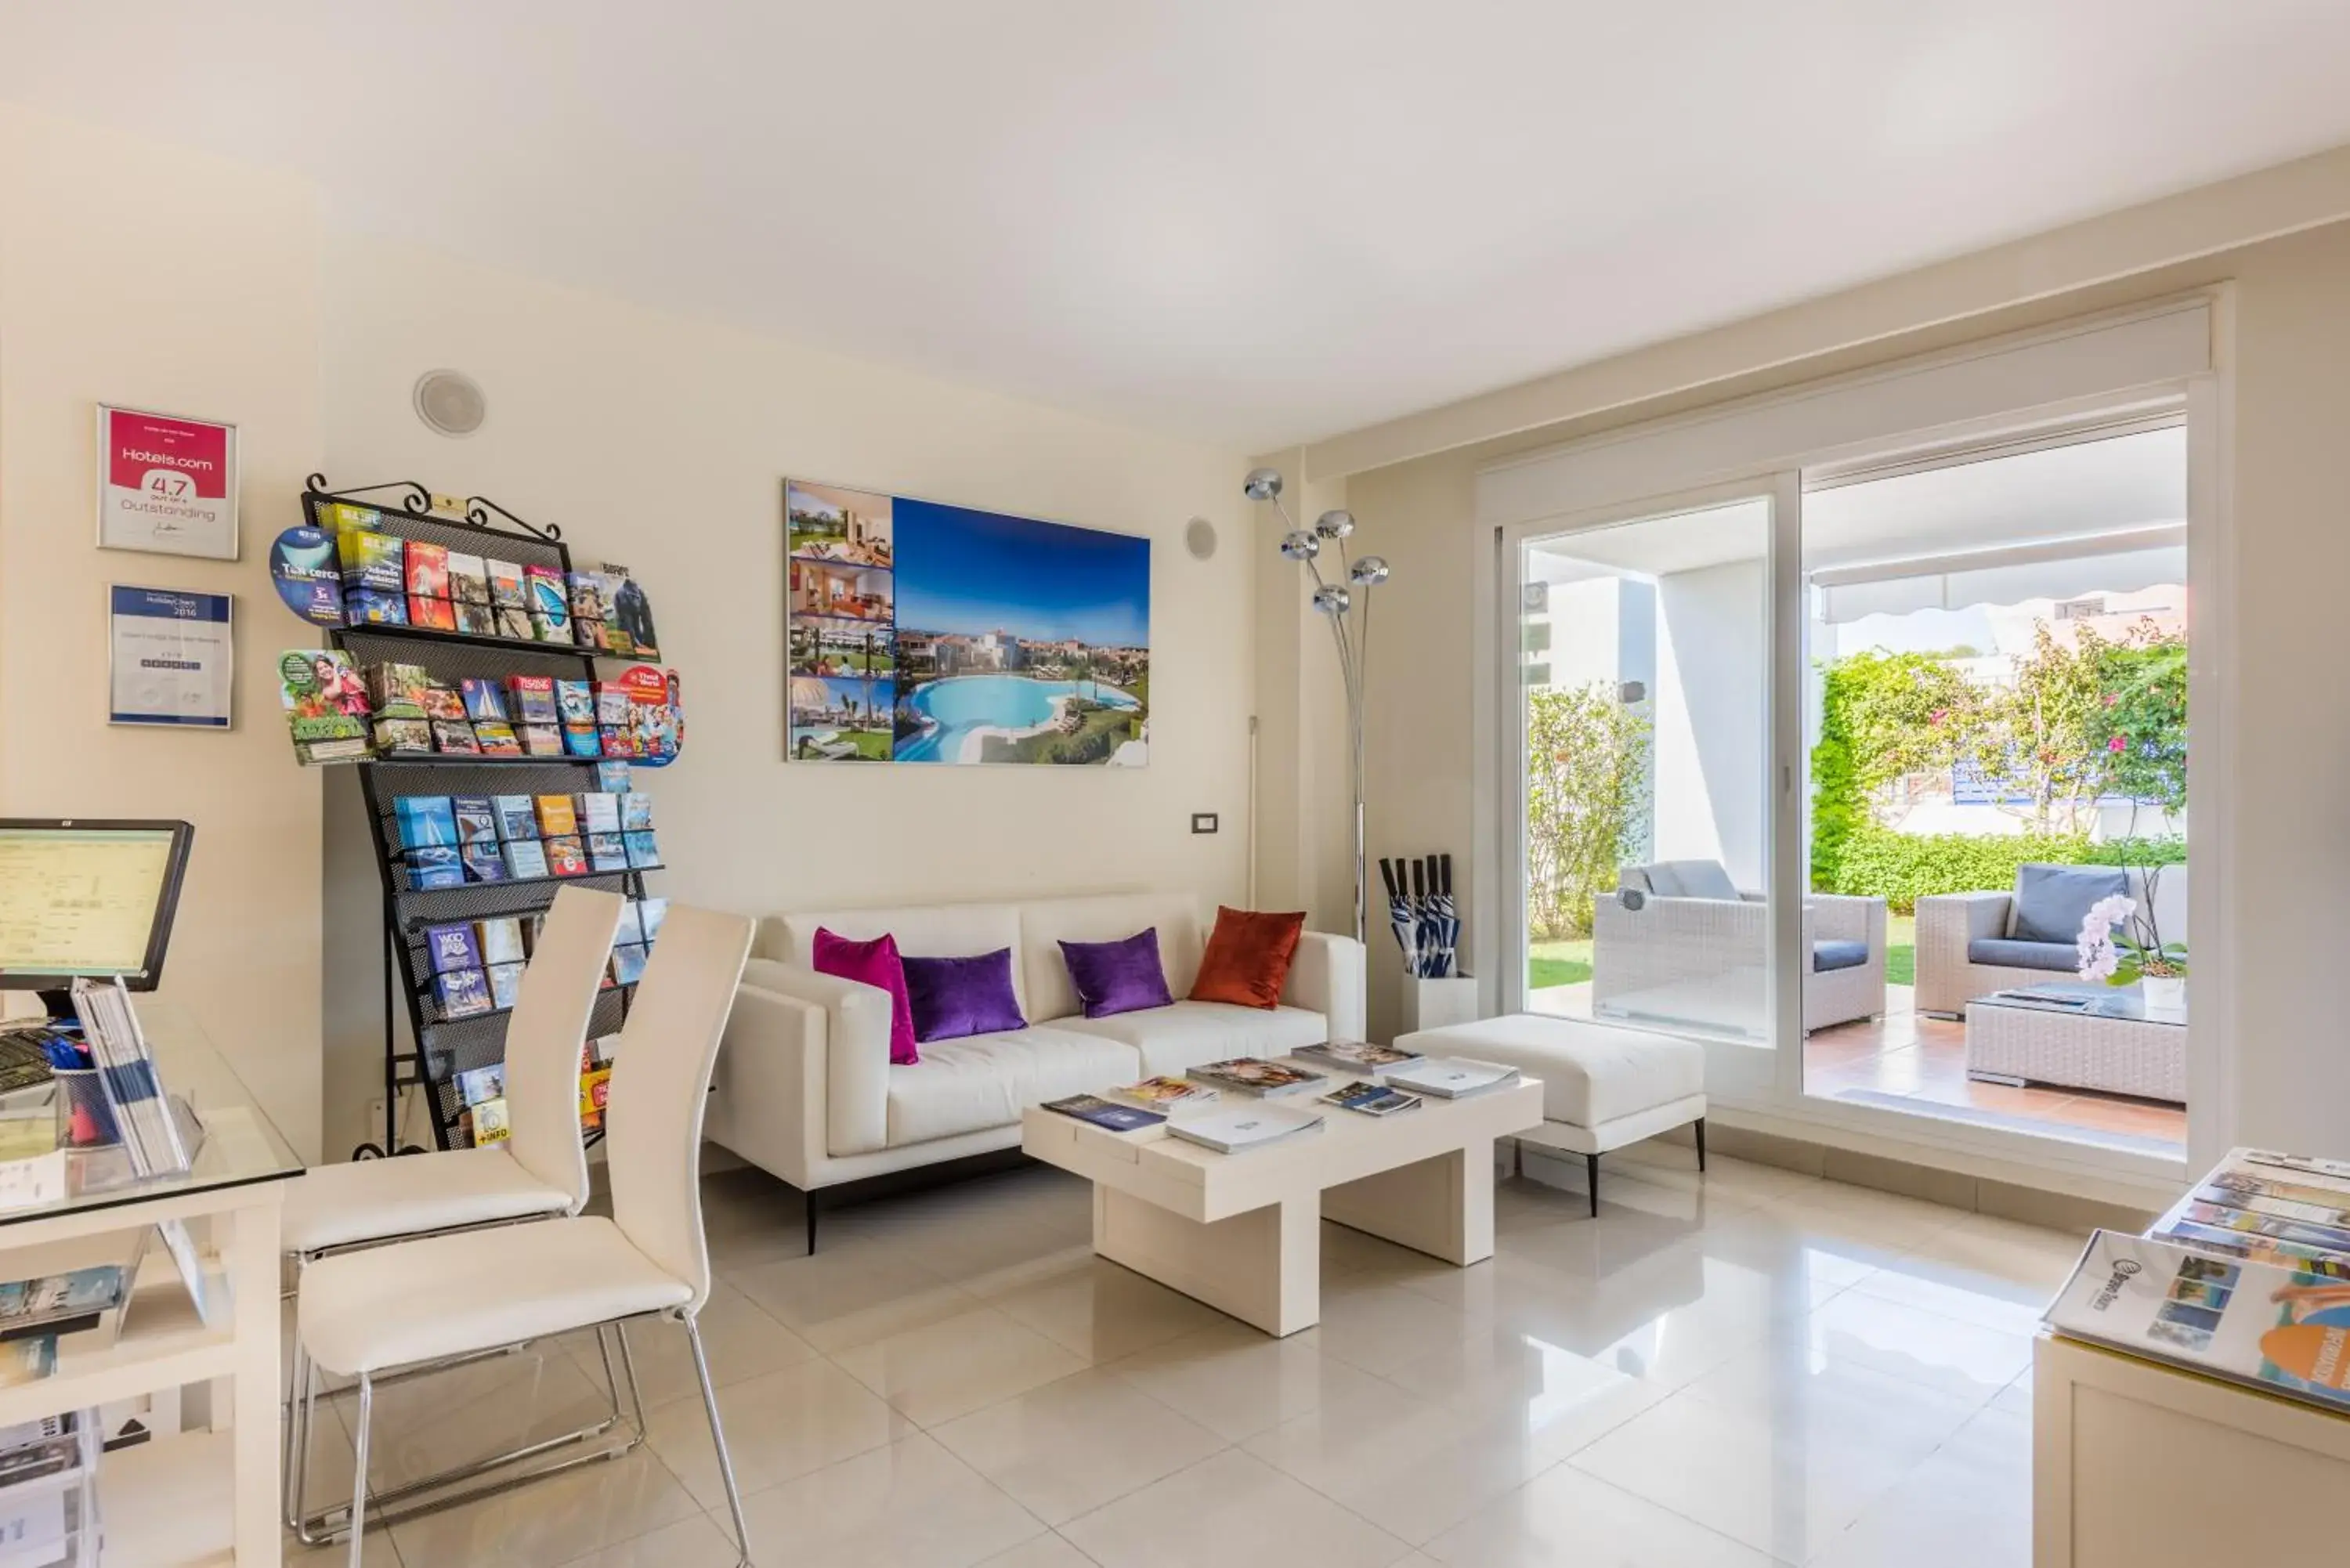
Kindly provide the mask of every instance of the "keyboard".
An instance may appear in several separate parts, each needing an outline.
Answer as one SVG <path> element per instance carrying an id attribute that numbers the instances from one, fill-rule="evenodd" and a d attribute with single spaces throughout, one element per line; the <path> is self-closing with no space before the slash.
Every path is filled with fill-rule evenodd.
<path id="1" fill-rule="evenodd" d="M 41 1085 L 51 1080 L 52 1073 L 46 1048 L 47 1042 L 53 1038 L 72 1039 L 68 1033 L 42 1026 L 0 1032 L 0 1095 Z"/>

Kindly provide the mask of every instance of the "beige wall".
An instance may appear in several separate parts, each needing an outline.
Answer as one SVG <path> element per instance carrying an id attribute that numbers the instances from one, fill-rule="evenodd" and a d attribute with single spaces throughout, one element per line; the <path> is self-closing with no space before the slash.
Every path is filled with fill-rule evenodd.
<path id="1" fill-rule="evenodd" d="M 578 556 L 625 562 L 649 588 L 669 662 L 682 675 L 690 734 L 679 764 L 647 774 L 671 870 L 653 878 L 668 895 L 748 911 L 1163 886 L 1238 903 L 1244 890 L 1247 726 L 1253 693 L 1255 568 L 1238 454 L 1178 442 L 470 265 L 403 241 L 338 234 L 325 247 L 325 447 L 331 483 L 415 478 L 443 493 L 485 494 L 528 519 L 558 523 Z M 788 473 L 1149 535 L 1152 540 L 1152 761 L 1144 770 L 872 767 L 784 762 L 781 480 Z M 462 368 L 484 386 L 491 411 L 482 431 L 462 441 L 434 435 L 409 410 L 412 381 L 436 365 Z M 336 1022 L 330 1099 L 339 1126 L 366 1100 L 378 1024 L 357 1008 Z M 1214 522 L 1222 542 L 1209 562 L 1187 554 L 1180 534 L 1194 514 Z M 328 895 L 338 921 L 373 918 L 347 888 Z M 1218 836 L 1191 835 L 1191 811 L 1221 813 Z M 357 833 L 356 819 L 336 810 L 336 832 Z"/>
<path id="2" fill-rule="evenodd" d="M 1739 368 L 1726 348 L 1755 337 L 1742 327 L 1658 354 L 1651 401 L 1622 403 L 1628 382 L 1612 377 L 1603 394 L 1621 406 L 1345 477 L 1346 493 L 1367 543 L 1397 564 L 1385 624 L 1409 631 L 1373 650 L 1372 839 L 1467 846 L 1477 814 L 1470 713 L 1481 650 L 1473 646 L 1475 554 L 1492 545 L 1472 524 L 1475 469 L 1490 457 L 1693 405 L 1679 368 L 1700 362 L 1742 393 L 2050 319 L 2224 281 L 2234 283 L 2234 338 L 2220 348 L 2233 375 L 2232 535 L 2237 665 L 2220 677 L 2235 695 L 2234 807 L 2226 822 L 2202 826 L 2233 844 L 2222 933 L 2198 932 L 2199 940 L 2233 942 L 2238 977 L 2226 1026 L 2233 1045 L 2235 1123 L 2219 1140 L 2339 1149 L 2350 1096 L 2350 1053 L 2341 1048 L 2334 974 L 2350 943 L 2350 682 L 2340 679 L 2341 642 L 2328 598 L 2350 574 L 2350 224 L 2335 223 L 2053 296 L 2022 285 L 2042 275 L 2027 244 L 2001 257 L 1991 278 L 1975 277 L 1977 309 L 1966 326 L 1926 317 L 1863 354 L 1838 346 L 1824 325 L 1818 358 Z M 1372 988 L 1374 1033 L 1393 1018 L 1394 961 L 1376 953 Z M 1820 324 L 1848 318 L 1857 306 L 1841 296 L 1817 303 Z M 2012 275 L 2017 306 L 1997 309 L 1997 279 Z M 1905 293 L 1899 280 L 1861 293 L 1868 305 Z M 1316 450 L 1336 461 L 1362 444 L 1344 436 Z M 1783 321 L 1772 337 L 1781 349 L 1803 335 Z M 1465 427 L 1431 414 L 1428 428 L 1460 434 Z"/>
<path id="3" fill-rule="evenodd" d="M 310 192 L 290 180 L 0 106 L 0 814 L 186 818 L 198 829 L 160 999 L 185 1007 L 232 1060 L 296 1148 L 314 1154 L 319 1140 L 319 779 L 296 766 L 286 743 L 270 655 L 297 628 L 278 605 L 266 569 L 270 540 L 298 518 L 295 497 L 319 455 L 317 216 Z M 236 422 L 241 432 L 243 558 L 232 564 L 95 548 L 95 403 L 103 400 Z M 235 728 L 225 734 L 108 727 L 105 592 L 114 583 L 235 594 Z"/>

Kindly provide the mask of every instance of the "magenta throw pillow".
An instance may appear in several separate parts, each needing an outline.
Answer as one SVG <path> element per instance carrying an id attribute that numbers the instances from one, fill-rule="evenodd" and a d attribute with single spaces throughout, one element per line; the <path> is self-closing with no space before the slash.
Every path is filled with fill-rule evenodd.
<path id="1" fill-rule="evenodd" d="M 1086 1017 L 1096 1018 L 1171 1005 L 1172 998 L 1164 975 L 1156 930 L 1154 927 L 1120 940 L 1093 943 L 1063 940 L 1058 943 Z"/>
<path id="2" fill-rule="evenodd" d="M 1014 989 L 1011 968 L 1012 951 L 1008 947 L 980 956 L 935 958 L 908 957 L 903 961 L 916 1037 L 923 1043 L 1026 1028 Z"/>
<path id="3" fill-rule="evenodd" d="M 866 941 L 851 940 L 820 927 L 813 940 L 813 966 L 816 971 L 871 985 L 887 992 L 891 997 L 889 1059 L 893 1064 L 915 1064 L 920 1061 L 907 976 L 894 937 L 889 934 Z"/>

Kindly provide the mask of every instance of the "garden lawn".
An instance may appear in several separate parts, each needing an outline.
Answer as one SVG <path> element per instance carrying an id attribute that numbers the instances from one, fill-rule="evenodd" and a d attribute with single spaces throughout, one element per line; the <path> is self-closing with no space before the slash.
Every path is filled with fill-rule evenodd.
<path id="1" fill-rule="evenodd" d="M 1539 989 L 1586 982 L 1592 978 L 1592 941 L 1588 939 L 1533 943 L 1530 947 L 1527 982 L 1528 990 Z"/>

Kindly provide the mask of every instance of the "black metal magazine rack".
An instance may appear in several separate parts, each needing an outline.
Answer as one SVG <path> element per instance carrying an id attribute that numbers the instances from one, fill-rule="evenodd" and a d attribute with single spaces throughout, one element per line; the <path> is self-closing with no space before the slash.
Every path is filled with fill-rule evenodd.
<path id="1" fill-rule="evenodd" d="M 508 1009 L 444 1018 L 437 1006 L 424 931 L 432 926 L 543 911 L 563 884 L 598 887 L 643 899 L 647 867 L 426 888 L 411 886 L 401 847 L 394 802 L 401 795 L 571 794 L 592 787 L 598 758 L 433 754 L 380 757 L 357 763 L 382 889 L 387 955 L 383 1035 L 384 1137 L 382 1144 L 362 1143 L 353 1158 L 419 1151 L 400 1142 L 400 1091 L 419 1087 L 430 1111 L 435 1147 L 455 1148 L 463 1104 L 455 1081 L 458 1074 L 503 1062 Z M 321 508 L 337 504 L 368 507 L 388 535 L 561 571 L 568 583 L 572 558 L 556 525 L 536 526 L 476 496 L 463 519 L 429 514 L 429 493 L 409 482 L 329 491 L 322 475 L 312 474 L 303 500 L 309 524 L 334 533 Z M 422 667 L 434 680 L 454 686 L 463 679 L 533 675 L 595 680 L 598 653 L 587 648 L 412 626 L 360 624 L 330 628 L 332 642 L 360 667 L 386 661 Z M 616 1032 L 624 1020 L 632 987 L 615 986 L 599 995 L 588 1029 L 591 1037 Z M 396 1018 L 404 1005 L 414 1049 L 402 1050 Z"/>

